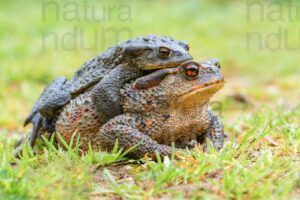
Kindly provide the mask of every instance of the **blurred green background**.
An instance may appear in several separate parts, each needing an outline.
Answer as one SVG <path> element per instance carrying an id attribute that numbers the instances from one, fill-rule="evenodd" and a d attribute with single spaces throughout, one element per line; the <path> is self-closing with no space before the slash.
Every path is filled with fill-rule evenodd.
<path id="1" fill-rule="evenodd" d="M 61 1 L 1 0 L 0 9 L 0 126 L 0 132 L 7 132 L 12 135 L 16 133 L 25 133 L 22 123 L 45 86 L 54 78 L 61 75 L 71 78 L 73 74 L 84 62 L 102 52 L 108 47 L 130 38 L 151 34 L 166 35 L 173 37 L 178 40 L 185 40 L 189 42 L 191 48 L 190 53 L 197 61 L 213 57 L 219 58 L 227 83 L 225 87 L 215 98 L 223 103 L 225 120 L 230 121 L 229 113 L 250 112 L 257 110 L 263 104 L 293 108 L 299 99 L 299 84 L 300 74 L 299 61 L 300 43 L 299 16 L 297 19 L 297 1 L 292 1 L 288 4 L 269 1 L 163 1 L 156 0 L 142 1 L 104 1 Z M 241 96 L 247 99 L 251 103 L 250 107 L 245 108 L 231 96 Z M 296 46 L 298 49 L 289 49 Z"/>
<path id="2" fill-rule="evenodd" d="M 130 0 L 126 1 L 106 0 L 0 0 L 0 199 L 101 199 L 103 193 L 109 200 L 113 197 L 137 199 L 170 199 L 178 193 L 177 199 L 183 199 L 184 195 L 193 196 L 197 199 L 299 199 L 300 189 L 299 173 L 300 137 L 299 130 L 300 106 L 297 107 L 300 97 L 300 64 L 299 60 L 300 44 L 300 2 L 296 0 L 287 1 L 231 0 L 184 0 Z M 85 156 L 80 157 L 72 151 L 65 151 L 58 154 L 51 147 L 40 156 L 27 156 L 20 160 L 13 159 L 13 144 L 32 127 L 23 128 L 22 123 L 46 85 L 58 76 L 72 77 L 74 72 L 86 61 L 104 51 L 109 47 L 128 39 L 149 34 L 167 35 L 179 40 L 189 41 L 191 55 L 198 61 L 213 57 L 219 58 L 227 83 L 224 88 L 213 97 L 214 102 L 213 107 L 223 122 L 227 135 L 224 148 L 219 152 L 203 153 L 197 149 L 192 157 L 189 153 L 180 165 L 176 162 L 154 163 L 133 166 L 129 164 L 119 168 L 115 162 L 114 153 L 92 152 Z M 99 167 L 108 163 L 112 163 L 107 166 L 115 177 L 117 183 L 105 179 L 103 168 Z"/>

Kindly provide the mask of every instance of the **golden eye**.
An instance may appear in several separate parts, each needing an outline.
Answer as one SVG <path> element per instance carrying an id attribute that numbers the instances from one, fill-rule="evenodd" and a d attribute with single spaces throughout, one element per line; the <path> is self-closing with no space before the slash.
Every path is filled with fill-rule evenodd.
<path id="1" fill-rule="evenodd" d="M 221 66 L 219 62 L 214 63 L 214 64 L 219 70 L 221 67 Z"/>
<path id="2" fill-rule="evenodd" d="M 166 47 L 159 47 L 158 50 L 158 56 L 162 58 L 169 58 L 171 54 L 171 50 Z"/>
<path id="3" fill-rule="evenodd" d="M 186 51 L 189 51 L 190 49 L 189 45 L 186 45 L 185 48 Z"/>
<path id="4" fill-rule="evenodd" d="M 185 68 L 185 74 L 190 77 L 196 77 L 199 73 L 199 66 L 198 66 L 194 64 L 189 64 L 191 65 L 187 65 Z"/>

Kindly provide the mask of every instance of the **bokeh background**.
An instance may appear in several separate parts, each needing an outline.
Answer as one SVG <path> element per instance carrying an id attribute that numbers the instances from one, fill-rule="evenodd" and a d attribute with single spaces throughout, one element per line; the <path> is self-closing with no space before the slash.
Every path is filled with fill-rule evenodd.
<path id="1" fill-rule="evenodd" d="M 141 1 L 91 1 L 61 1 L 55 0 L 36 1 L 30 0 L 20 1 L 1 0 L 0 11 L 0 134 L 14 137 L 25 133 L 29 130 L 22 127 L 23 121 L 44 88 L 52 79 L 58 76 L 72 77 L 74 72 L 87 60 L 102 52 L 108 47 L 130 38 L 151 34 L 171 36 L 179 40 L 185 40 L 189 42 L 191 48 L 190 53 L 197 61 L 213 57 L 219 58 L 227 83 L 225 87 L 213 100 L 222 102 L 222 118 L 227 123 L 232 123 L 241 113 L 256 112 L 263 104 L 273 107 L 281 107 L 292 110 L 300 99 L 299 88 L 300 71 L 299 64 L 300 40 L 300 30 L 298 25 L 300 21 L 300 9 L 297 1 L 223 1 L 219 0 L 205 1 L 161 1 L 157 0 Z"/>

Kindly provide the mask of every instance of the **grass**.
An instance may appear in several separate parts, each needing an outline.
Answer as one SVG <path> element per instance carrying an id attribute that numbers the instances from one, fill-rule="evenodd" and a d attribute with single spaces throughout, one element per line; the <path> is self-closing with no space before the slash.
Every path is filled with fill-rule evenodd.
<path id="1" fill-rule="evenodd" d="M 82 1 L 13 1 L 3 0 L 0 6 L 0 36 L 0 132 L 0 199 L 108 199 L 121 197 L 125 199 L 185 199 L 300 199 L 300 135 L 299 124 L 300 114 L 299 97 L 299 50 L 289 50 L 283 45 L 281 49 L 275 50 L 268 49 L 266 44 L 269 33 L 277 32 L 280 28 L 288 33 L 288 44 L 299 44 L 297 21 L 288 20 L 289 12 L 287 5 L 280 3 L 282 20 L 272 20 L 268 18 L 274 9 L 266 0 L 247 11 L 247 2 L 235 1 L 184 1 L 125 1 L 88 1 L 89 5 L 95 9 L 99 15 L 106 14 L 106 21 L 84 20 L 84 10 Z M 18 161 L 13 158 L 13 144 L 32 127 L 23 128 L 22 123 L 46 84 L 56 77 L 62 75 L 71 78 L 74 72 L 82 63 L 120 41 L 127 40 L 129 36 L 123 33 L 116 39 L 115 32 L 101 33 L 104 39 L 99 41 L 94 48 L 84 49 L 80 47 L 80 41 L 65 40 L 67 47 L 75 47 L 70 50 L 62 47 L 63 34 L 74 33 L 75 27 L 85 33 L 84 45 L 92 48 L 95 41 L 94 31 L 109 30 L 116 28 L 127 28 L 131 37 L 150 34 L 169 35 L 180 40 L 187 40 L 191 47 L 191 53 L 196 60 L 219 57 L 227 83 L 225 88 L 212 99 L 222 104 L 221 111 L 217 104 L 212 105 L 222 119 L 227 135 L 225 146 L 220 152 L 203 153 L 200 146 L 187 153 L 176 155 L 177 159 L 167 158 L 162 161 L 153 162 L 145 158 L 141 160 L 128 160 L 122 151 L 116 147 L 113 152 L 90 152 L 84 156 L 79 156 L 78 151 L 65 144 L 66 152 L 54 144 L 51 140 L 44 139 L 45 146 L 39 155 L 34 155 L 31 149 L 26 146 L 24 158 Z M 64 15 L 68 12 L 67 3 L 73 3 L 78 6 L 78 20 L 72 20 Z M 254 32 L 260 34 L 263 49 L 259 49 L 259 40 L 252 39 L 247 44 L 247 35 Z M 51 37 L 46 36 L 50 33 L 55 33 L 58 38 L 58 47 Z M 248 104 L 243 103 L 235 97 L 239 95 L 246 97 Z M 52 2 L 52 6 L 43 11 L 43 3 Z M 127 7 L 129 11 L 120 10 L 120 6 Z M 109 6 L 116 6 L 109 14 Z M 277 40 L 272 40 L 270 44 L 276 44 Z M 265 12 L 259 13 L 260 7 Z M 56 20 L 56 13 L 60 18 Z M 265 17 L 260 20 L 261 14 Z"/>
<path id="2" fill-rule="evenodd" d="M 102 152 L 90 152 L 84 156 L 79 156 L 77 146 L 73 149 L 66 143 L 67 151 L 53 145 L 46 138 L 46 147 L 42 155 L 34 155 L 29 147 L 24 149 L 24 158 L 20 160 L 14 160 L 12 147 L 5 142 L 1 140 L 0 156 L 1 154 L 0 191 L 2 199 L 86 199 L 90 197 L 110 197 L 117 195 L 127 199 L 142 199 L 163 197 L 180 199 L 186 195 L 191 198 L 212 198 L 257 199 L 275 199 L 296 198 L 299 193 L 299 176 L 300 168 L 299 162 L 300 138 L 298 126 L 293 119 L 300 120 L 300 107 L 293 111 L 285 113 L 279 110 L 275 112 L 271 109 L 266 108 L 260 115 L 255 114 L 239 120 L 237 124 L 227 128 L 232 138 L 228 139 L 223 149 L 219 153 L 211 149 L 210 153 L 203 153 L 201 146 L 184 154 L 177 155 L 179 160 L 166 158 L 157 162 L 143 160 L 143 164 L 131 163 L 129 168 L 111 168 L 114 173 L 118 170 L 118 175 L 113 176 L 105 167 L 123 165 L 125 161 L 121 150 L 117 150 L 117 144 L 112 152 L 108 153 Z M 104 180 L 98 182 L 95 177 L 99 169 L 104 168 L 102 176 Z M 121 179 L 124 174 L 130 175 L 131 179 Z M 239 133 L 241 124 L 243 124 L 243 133 Z"/>

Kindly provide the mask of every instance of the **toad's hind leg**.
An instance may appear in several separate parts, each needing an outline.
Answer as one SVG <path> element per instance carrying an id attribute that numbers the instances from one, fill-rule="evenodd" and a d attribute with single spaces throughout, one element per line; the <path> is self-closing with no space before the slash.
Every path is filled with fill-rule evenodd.
<path id="1" fill-rule="evenodd" d="M 118 140 L 118 147 L 123 149 L 125 151 L 133 147 L 140 142 L 142 142 L 128 154 L 131 157 L 138 158 L 142 158 L 146 153 L 151 158 L 155 160 L 156 158 L 155 151 L 157 150 L 161 157 L 165 156 L 170 156 L 172 152 L 172 148 L 170 146 L 159 144 L 154 140 L 140 131 L 137 127 L 138 126 L 136 123 L 137 119 L 135 115 L 131 114 L 124 114 L 114 118 L 101 127 L 99 131 L 99 138 L 101 147 L 111 150 L 113 149 L 117 138 Z"/>
<path id="2" fill-rule="evenodd" d="M 70 89 L 71 83 L 67 81 L 67 79 L 63 77 L 58 77 L 51 82 L 44 90 L 39 98 L 35 103 L 30 114 L 27 117 L 24 122 L 24 127 L 31 123 L 33 124 L 33 128 L 27 137 L 29 138 L 29 146 L 33 147 L 37 138 L 45 131 L 54 131 L 53 123 L 51 122 L 56 118 L 57 114 L 62 107 L 69 102 L 70 98 Z M 20 145 L 15 149 L 15 157 L 19 157 L 22 153 Z"/>
<path id="3" fill-rule="evenodd" d="M 43 133 L 47 132 L 50 134 L 54 133 L 55 132 L 54 121 L 55 123 L 55 118 L 53 119 L 47 119 L 44 117 L 38 112 L 33 116 L 33 117 L 30 122 L 33 124 L 33 128 L 27 135 L 23 137 L 16 143 L 15 148 L 15 152 L 14 157 L 19 158 L 22 154 L 22 146 L 25 142 L 27 140 L 30 147 L 32 147 L 34 146 L 36 141 Z"/>

